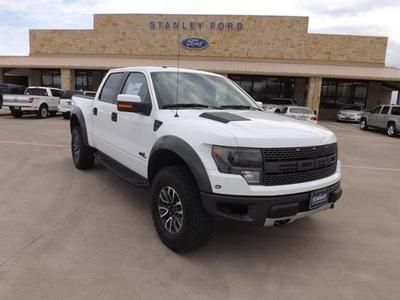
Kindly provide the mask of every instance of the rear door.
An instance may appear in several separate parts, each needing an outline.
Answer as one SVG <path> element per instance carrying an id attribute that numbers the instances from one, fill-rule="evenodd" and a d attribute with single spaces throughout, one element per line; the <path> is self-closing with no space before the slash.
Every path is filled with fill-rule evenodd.
<path id="1" fill-rule="evenodd" d="M 62 90 L 54 89 L 50 89 L 52 95 L 51 96 L 47 101 L 48 102 L 49 110 L 57 110 L 57 108 L 60 102 L 60 98 L 62 97 L 63 93 L 63 91 Z"/>
<path id="2" fill-rule="evenodd" d="M 121 90 L 123 79 L 126 73 L 122 72 L 115 73 L 110 73 L 103 86 L 98 96 L 94 101 L 92 113 L 93 115 L 93 129 L 92 133 L 93 137 L 93 141 L 96 148 L 114 159 L 118 160 L 119 155 L 117 147 L 116 148 L 118 137 L 117 118 L 118 114 L 117 109 L 117 97 Z"/>

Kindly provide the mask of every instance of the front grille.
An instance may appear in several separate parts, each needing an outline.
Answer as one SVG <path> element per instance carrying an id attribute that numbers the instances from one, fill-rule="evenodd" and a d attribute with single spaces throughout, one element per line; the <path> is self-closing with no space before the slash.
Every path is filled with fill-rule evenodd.
<path id="1" fill-rule="evenodd" d="M 336 172 L 337 158 L 337 143 L 312 147 L 280 148 L 271 148 L 263 150 L 264 162 L 264 185 L 270 186 L 275 185 L 293 184 L 316 180 L 324 178 L 332 175 Z"/>

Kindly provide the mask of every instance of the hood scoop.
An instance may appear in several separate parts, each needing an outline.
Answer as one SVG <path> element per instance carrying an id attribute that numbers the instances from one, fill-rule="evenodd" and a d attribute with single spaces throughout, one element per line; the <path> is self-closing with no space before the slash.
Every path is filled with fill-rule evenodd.
<path id="1" fill-rule="evenodd" d="M 225 123 L 225 124 L 233 121 L 249 121 L 250 119 L 245 118 L 241 116 L 227 112 L 210 112 L 208 113 L 203 113 L 200 115 L 198 116 L 200 117 L 213 120 L 218 122 Z"/>

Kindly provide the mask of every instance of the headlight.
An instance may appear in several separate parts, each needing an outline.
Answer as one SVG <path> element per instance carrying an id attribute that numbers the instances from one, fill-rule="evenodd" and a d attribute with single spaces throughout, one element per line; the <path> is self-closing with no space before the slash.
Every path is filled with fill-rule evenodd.
<path id="1" fill-rule="evenodd" d="M 260 149 L 242 148 L 235 148 L 216 146 L 212 146 L 212 155 L 218 169 L 220 173 L 236 174 L 241 175 L 245 179 L 248 184 L 260 184 L 261 180 L 263 167 L 262 155 Z"/>

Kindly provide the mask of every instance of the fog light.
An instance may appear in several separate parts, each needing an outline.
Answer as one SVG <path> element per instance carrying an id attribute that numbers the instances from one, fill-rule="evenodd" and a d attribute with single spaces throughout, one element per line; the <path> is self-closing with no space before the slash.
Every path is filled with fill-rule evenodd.
<path id="1" fill-rule="evenodd" d="M 260 172 L 258 171 L 241 171 L 241 174 L 248 184 L 259 184 L 260 182 Z"/>

